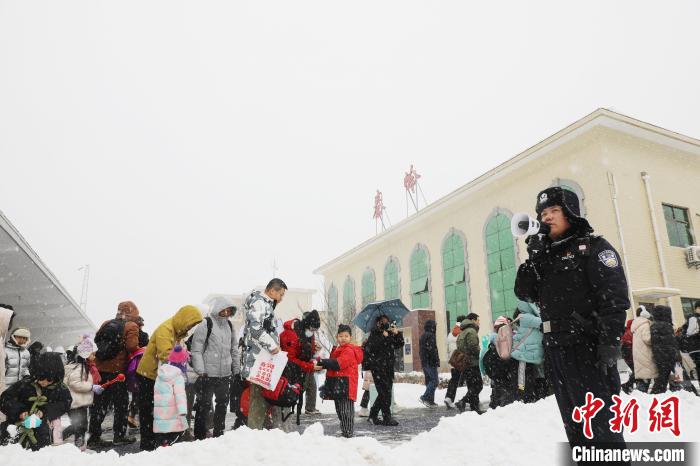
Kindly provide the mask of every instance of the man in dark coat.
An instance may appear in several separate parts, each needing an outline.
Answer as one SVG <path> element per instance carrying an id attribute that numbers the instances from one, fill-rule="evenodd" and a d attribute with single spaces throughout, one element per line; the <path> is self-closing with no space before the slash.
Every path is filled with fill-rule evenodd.
<path id="1" fill-rule="evenodd" d="M 653 318 L 650 329 L 651 337 L 651 347 L 654 360 L 658 370 L 658 376 L 654 381 L 651 393 L 656 394 L 664 393 L 668 386 L 669 377 L 674 370 L 676 363 L 681 361 L 679 349 L 672 322 L 672 312 L 670 307 L 662 305 L 656 305 L 651 311 Z"/>
<path id="2" fill-rule="evenodd" d="M 537 199 L 536 211 L 545 231 L 527 238 L 529 258 L 519 268 L 515 285 L 516 295 L 522 300 L 538 304 L 541 310 L 545 359 L 569 442 L 572 447 L 590 442 L 583 433 L 583 424 L 572 421 L 573 408 L 585 406 L 587 391 L 606 403 L 592 421 L 593 441 L 613 443 L 624 447 L 624 435 L 610 431 L 609 422 L 613 414 L 609 409 L 612 404 L 612 396 L 620 392 L 620 378 L 615 366 L 620 356 L 620 340 L 625 328 L 626 310 L 630 307 L 627 282 L 618 253 L 603 237 L 593 235 L 593 229 L 585 218 L 581 217 L 578 197 L 571 191 L 556 186 L 540 192 Z"/>
<path id="3" fill-rule="evenodd" d="M 375 326 L 372 330 L 364 346 L 365 356 L 365 369 L 369 369 L 372 373 L 373 380 L 377 390 L 378 396 L 371 408 L 368 420 L 376 425 L 397 426 L 398 422 L 392 417 L 390 409 L 394 375 L 395 349 L 403 346 L 403 335 L 394 324 L 390 324 L 387 316 L 382 315 L 377 318 Z M 381 422 L 378 418 L 378 415 L 381 410 L 383 418 Z"/>
<path id="4" fill-rule="evenodd" d="M 433 320 L 427 320 L 424 325 L 424 332 L 421 336 L 419 342 L 419 355 L 425 378 L 426 390 L 419 400 L 426 406 L 431 408 L 438 407 L 434 400 L 434 394 L 439 382 L 438 377 L 438 370 L 440 363 L 436 340 L 436 322 Z"/>

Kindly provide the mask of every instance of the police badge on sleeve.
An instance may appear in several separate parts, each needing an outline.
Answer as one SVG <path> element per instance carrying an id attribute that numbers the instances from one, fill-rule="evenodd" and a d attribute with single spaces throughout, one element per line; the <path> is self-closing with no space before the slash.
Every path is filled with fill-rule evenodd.
<path id="1" fill-rule="evenodd" d="M 610 250 L 604 250 L 598 254 L 599 259 L 606 267 L 610 268 L 614 268 L 618 266 L 619 262 L 617 256 L 614 251 Z"/>

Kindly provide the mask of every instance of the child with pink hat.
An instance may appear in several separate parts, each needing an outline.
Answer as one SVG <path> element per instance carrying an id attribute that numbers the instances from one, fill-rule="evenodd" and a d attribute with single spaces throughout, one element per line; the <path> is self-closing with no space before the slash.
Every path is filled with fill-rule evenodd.
<path id="1" fill-rule="evenodd" d="M 154 388 L 154 414 L 153 431 L 156 435 L 158 444 L 164 446 L 171 445 L 179 440 L 188 426 L 186 417 L 187 411 L 187 401 L 185 389 L 185 380 L 189 353 L 186 348 L 177 344 L 170 353 L 167 364 L 163 364 L 159 367 Z"/>

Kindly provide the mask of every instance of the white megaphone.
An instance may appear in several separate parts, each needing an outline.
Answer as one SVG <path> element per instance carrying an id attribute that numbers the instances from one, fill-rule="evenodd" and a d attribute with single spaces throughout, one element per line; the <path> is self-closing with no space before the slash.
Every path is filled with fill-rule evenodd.
<path id="1" fill-rule="evenodd" d="M 529 216 L 529 213 L 515 213 L 511 220 L 511 231 L 514 237 L 530 236 L 539 233 L 544 233 L 542 226 L 543 226 L 539 221 Z"/>

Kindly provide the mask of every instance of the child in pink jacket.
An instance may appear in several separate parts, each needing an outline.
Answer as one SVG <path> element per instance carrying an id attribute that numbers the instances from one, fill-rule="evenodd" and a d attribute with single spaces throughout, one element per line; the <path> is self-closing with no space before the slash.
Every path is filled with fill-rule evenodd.
<path id="1" fill-rule="evenodd" d="M 178 441 L 188 426 L 186 417 L 187 411 L 187 399 L 185 389 L 186 371 L 189 354 L 185 347 L 176 345 L 169 355 L 168 363 L 159 366 L 154 388 L 154 414 L 153 431 L 156 435 L 156 441 L 158 445 L 167 446 L 171 445 Z"/>

